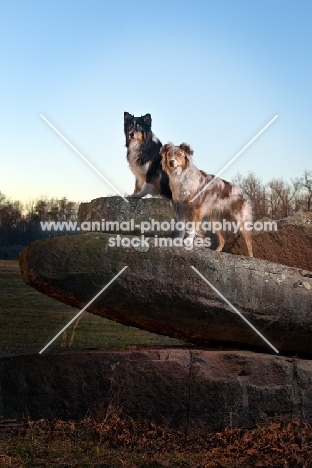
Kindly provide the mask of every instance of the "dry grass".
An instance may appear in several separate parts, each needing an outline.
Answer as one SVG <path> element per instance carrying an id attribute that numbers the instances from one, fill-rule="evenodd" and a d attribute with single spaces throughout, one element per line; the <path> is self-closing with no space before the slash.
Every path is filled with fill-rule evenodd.
<path id="1" fill-rule="evenodd" d="M 242 429 L 228 429 L 214 434 L 208 433 L 195 434 L 187 436 L 180 432 L 166 430 L 153 424 L 143 425 L 128 418 L 124 419 L 116 412 L 100 423 L 87 418 L 78 422 L 51 421 L 43 420 L 35 422 L 29 421 L 0 421 L 0 467 L 60 467 L 143 468 L 180 467 L 201 468 L 222 467 L 229 468 L 260 467 L 281 468 L 312 467 L 312 427 L 306 424 L 301 426 L 298 420 L 285 424 L 275 423 L 249 431 Z"/>

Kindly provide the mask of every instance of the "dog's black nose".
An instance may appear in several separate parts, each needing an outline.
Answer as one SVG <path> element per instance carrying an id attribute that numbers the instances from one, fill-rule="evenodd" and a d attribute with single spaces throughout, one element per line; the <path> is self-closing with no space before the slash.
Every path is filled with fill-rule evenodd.
<path id="1" fill-rule="evenodd" d="M 169 163 L 170 167 L 174 167 L 174 160 L 170 160 Z"/>
<path id="2" fill-rule="evenodd" d="M 131 132 L 130 134 L 130 138 L 133 138 L 134 136 L 134 132 Z"/>

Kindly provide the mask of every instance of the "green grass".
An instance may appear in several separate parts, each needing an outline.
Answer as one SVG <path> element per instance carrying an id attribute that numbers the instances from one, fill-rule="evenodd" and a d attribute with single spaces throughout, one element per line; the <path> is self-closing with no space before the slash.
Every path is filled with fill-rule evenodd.
<path id="1" fill-rule="evenodd" d="M 28 352 L 38 352 L 77 314 L 78 310 L 61 303 L 38 292 L 24 283 L 21 277 L 18 261 L 6 261 L 0 260 L 0 355 L 11 354 L 18 354 Z M 133 349 L 137 347 L 152 346 L 181 346 L 181 341 L 143 331 L 132 327 L 124 326 L 89 313 L 85 311 L 81 316 L 79 322 L 71 326 L 51 345 L 51 349 L 58 349 L 70 346 L 73 349 Z"/>

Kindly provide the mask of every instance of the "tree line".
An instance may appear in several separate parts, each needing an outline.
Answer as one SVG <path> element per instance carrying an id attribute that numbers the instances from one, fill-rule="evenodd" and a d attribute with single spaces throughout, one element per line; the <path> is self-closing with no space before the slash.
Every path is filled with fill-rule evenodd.
<path id="1" fill-rule="evenodd" d="M 245 177 L 239 174 L 234 177 L 233 182 L 240 187 L 244 194 L 248 197 L 252 204 L 254 221 L 267 217 L 273 220 L 281 219 L 292 215 L 299 210 L 307 211 L 311 211 L 312 207 L 312 171 L 305 170 L 301 177 L 292 179 L 289 183 L 282 178 L 272 178 L 268 183 L 263 183 L 254 173 L 250 173 Z"/>
<path id="2" fill-rule="evenodd" d="M 41 231 L 40 221 L 77 221 L 79 202 L 70 201 L 65 197 L 60 199 L 43 197 L 28 202 L 24 204 L 20 201 L 12 201 L 0 192 L 0 247 L 18 245 L 25 246 L 38 239 L 60 235 L 69 234 L 65 231 Z M 299 210 L 312 211 L 312 171 L 305 170 L 301 177 L 293 179 L 289 182 L 281 178 L 274 178 L 265 183 L 253 173 L 243 176 L 239 173 L 233 178 L 232 182 L 239 186 L 251 202 L 253 209 L 253 217 L 254 221 L 267 217 L 274 220 L 284 218 L 293 214 Z"/>
<path id="3" fill-rule="evenodd" d="M 20 245 L 25 246 L 36 240 L 48 237 L 53 237 L 59 235 L 64 235 L 66 231 L 42 231 L 40 221 L 76 221 L 78 209 L 80 203 L 68 200 L 64 197 L 60 199 L 42 197 L 36 200 L 31 200 L 24 204 L 19 201 L 12 201 L 0 192 L 0 247 L 5 246 Z"/>

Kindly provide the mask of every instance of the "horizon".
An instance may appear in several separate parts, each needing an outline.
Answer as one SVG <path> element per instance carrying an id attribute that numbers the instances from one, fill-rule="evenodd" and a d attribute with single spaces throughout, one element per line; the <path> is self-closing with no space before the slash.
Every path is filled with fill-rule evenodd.
<path id="1" fill-rule="evenodd" d="M 60 197 L 56 195 L 51 196 L 48 194 L 42 194 L 38 196 L 30 197 L 26 200 L 13 199 L 13 198 L 8 196 L 0 190 L 0 195 L 4 196 L 6 202 L 15 203 L 21 203 L 22 207 L 21 211 L 23 216 L 27 210 L 27 205 L 36 202 L 44 201 L 49 202 L 56 201 L 58 202 L 64 199 L 68 202 L 72 202 L 77 204 L 84 203 L 88 203 L 93 200 L 79 200 L 71 199 L 65 195 Z M 283 177 L 274 178 L 276 180 L 282 180 L 287 183 L 292 184 L 292 180 L 299 178 L 303 175 L 303 173 L 298 176 L 296 175 L 292 178 L 288 180 Z M 258 175 L 254 173 L 250 173 L 245 175 L 243 175 L 239 172 L 233 176 L 229 182 L 236 183 L 231 181 L 235 179 L 239 176 L 247 177 L 250 174 L 251 174 L 258 178 Z M 108 197 L 121 197 L 116 193 L 109 193 L 97 198 Z M 265 181 L 259 178 L 261 183 L 266 187 L 273 178 L 272 179 Z M 125 193 L 124 196 L 131 196 Z M 151 197 L 151 194 L 146 197 Z M 302 187 L 300 190 L 304 190 Z"/>

